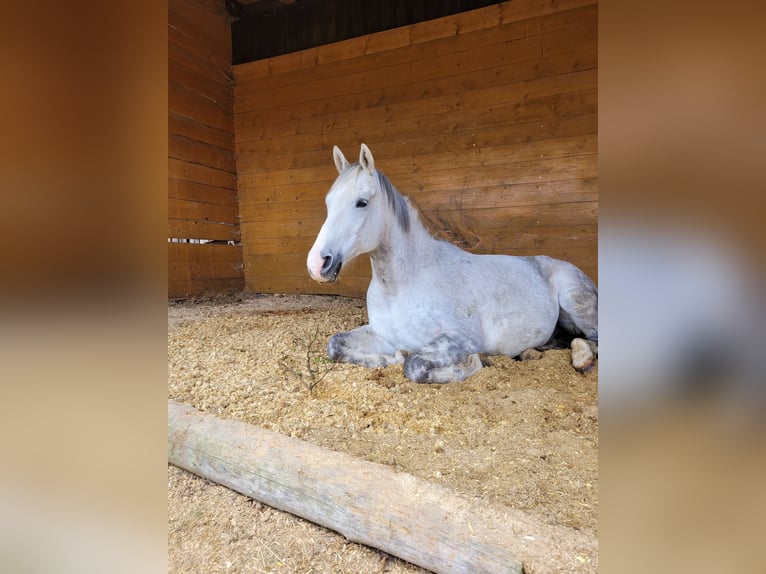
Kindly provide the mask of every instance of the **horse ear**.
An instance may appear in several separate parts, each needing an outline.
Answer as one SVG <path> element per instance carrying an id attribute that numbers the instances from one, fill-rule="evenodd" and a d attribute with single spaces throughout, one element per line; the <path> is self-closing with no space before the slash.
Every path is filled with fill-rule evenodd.
<path id="1" fill-rule="evenodd" d="M 361 146 L 359 162 L 362 167 L 371 175 L 374 170 L 374 161 L 373 156 L 366 144 L 362 143 Z"/>
<path id="2" fill-rule="evenodd" d="M 336 168 L 339 174 L 350 165 L 349 163 L 338 146 L 336 145 L 333 149 L 333 157 Z"/>

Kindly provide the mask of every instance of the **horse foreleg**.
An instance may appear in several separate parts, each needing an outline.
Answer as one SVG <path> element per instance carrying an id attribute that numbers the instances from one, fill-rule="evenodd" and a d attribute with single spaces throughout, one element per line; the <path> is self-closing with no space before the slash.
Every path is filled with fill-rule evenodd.
<path id="1" fill-rule="evenodd" d="M 330 339 L 328 345 L 328 354 L 333 360 L 351 363 L 372 368 L 378 368 L 401 363 L 404 359 L 402 354 L 390 344 L 383 340 L 368 325 L 334 335 Z"/>
<path id="2" fill-rule="evenodd" d="M 470 353 L 463 342 L 457 337 L 452 335 L 441 335 L 419 350 L 406 356 L 404 360 L 404 373 L 407 378 L 418 383 L 445 383 L 461 381 L 475 373 L 483 367 L 478 353 Z"/>

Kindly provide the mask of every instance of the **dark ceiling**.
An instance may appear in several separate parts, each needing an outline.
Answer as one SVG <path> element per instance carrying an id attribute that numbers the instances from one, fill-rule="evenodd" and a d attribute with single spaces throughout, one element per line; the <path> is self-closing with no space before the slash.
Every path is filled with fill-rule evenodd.
<path id="1" fill-rule="evenodd" d="M 323 45 L 402 26 L 433 19 L 498 3 L 497 0 L 225 0 L 227 9 L 232 19 L 232 44 L 233 64 L 239 64 Z"/>

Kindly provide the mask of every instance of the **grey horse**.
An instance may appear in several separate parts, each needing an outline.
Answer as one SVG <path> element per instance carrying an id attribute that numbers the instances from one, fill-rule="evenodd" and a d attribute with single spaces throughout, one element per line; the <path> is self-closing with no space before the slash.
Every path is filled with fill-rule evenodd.
<path id="1" fill-rule="evenodd" d="M 463 380 L 482 368 L 480 354 L 518 356 L 527 350 L 544 346 L 551 338 L 557 325 L 572 334 L 572 363 L 581 373 L 592 368 L 598 340 L 597 312 L 598 296 L 596 285 L 579 269 L 570 263 L 544 256 L 473 255 L 450 243 L 434 238 L 420 221 L 413 206 L 374 165 L 374 158 L 368 147 L 362 143 L 358 163 L 350 164 L 336 145 L 332 153 L 339 174 L 326 196 L 327 217 L 307 257 L 308 274 L 318 282 L 335 282 L 344 265 L 363 253 L 369 253 L 373 273 L 366 297 L 369 324 L 332 336 L 327 347 L 331 359 L 375 368 L 404 363 L 404 374 L 411 380 L 424 383 L 445 383 Z"/>

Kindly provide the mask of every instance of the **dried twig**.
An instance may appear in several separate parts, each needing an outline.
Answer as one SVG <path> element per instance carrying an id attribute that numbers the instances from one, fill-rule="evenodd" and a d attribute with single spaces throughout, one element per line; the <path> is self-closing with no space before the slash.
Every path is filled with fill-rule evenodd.
<path id="1" fill-rule="evenodd" d="M 319 337 L 319 329 L 316 327 L 313 334 L 305 333 L 306 343 L 306 366 L 311 381 L 308 386 L 310 392 L 326 377 L 328 373 L 335 369 L 338 363 L 329 358 L 325 353 L 323 348 L 318 345 Z"/>

